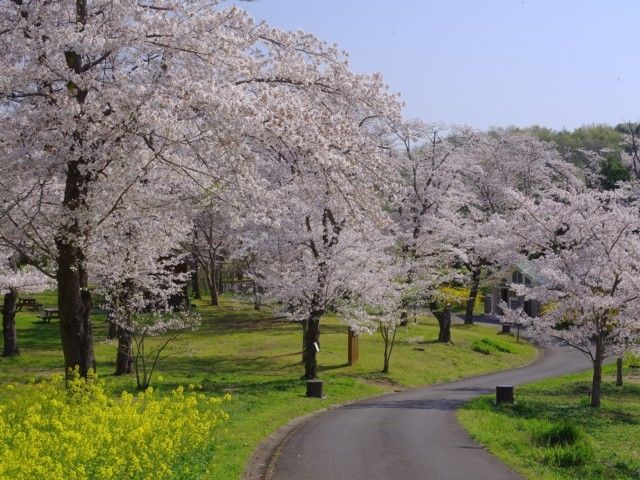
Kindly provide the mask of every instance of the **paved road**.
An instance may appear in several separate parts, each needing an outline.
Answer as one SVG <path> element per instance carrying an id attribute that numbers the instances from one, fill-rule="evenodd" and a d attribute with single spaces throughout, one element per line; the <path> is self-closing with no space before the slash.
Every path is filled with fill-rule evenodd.
<path id="1" fill-rule="evenodd" d="M 501 463 L 468 437 L 455 419 L 455 409 L 479 394 L 494 392 L 497 384 L 521 384 L 544 378 L 587 369 L 591 366 L 581 353 L 565 348 L 551 347 L 545 350 L 543 358 L 527 367 L 441 385 L 386 395 L 325 412 L 314 417 L 293 433 L 282 447 L 272 479 L 281 480 L 515 480 L 521 480 L 520 476 Z"/>

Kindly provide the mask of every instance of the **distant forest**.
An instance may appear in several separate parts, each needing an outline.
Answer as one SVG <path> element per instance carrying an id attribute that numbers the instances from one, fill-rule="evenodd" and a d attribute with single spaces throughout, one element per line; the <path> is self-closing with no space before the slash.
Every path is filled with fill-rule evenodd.
<path id="1" fill-rule="evenodd" d="M 589 157 L 591 153 L 601 155 L 600 168 L 602 187 L 606 189 L 614 189 L 616 182 L 630 179 L 630 173 L 622 158 L 623 153 L 631 148 L 627 140 L 631 134 L 637 136 L 640 131 L 640 124 L 625 123 L 614 126 L 603 124 L 584 125 L 571 131 L 567 130 L 558 131 L 539 126 L 534 126 L 526 128 L 510 128 L 506 130 L 530 133 L 545 141 L 553 142 L 565 159 L 583 167 L 590 163 Z"/>

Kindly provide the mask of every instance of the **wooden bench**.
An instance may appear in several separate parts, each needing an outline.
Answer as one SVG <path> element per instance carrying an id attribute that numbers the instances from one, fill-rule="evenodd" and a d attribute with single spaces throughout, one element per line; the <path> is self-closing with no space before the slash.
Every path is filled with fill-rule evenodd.
<path id="1" fill-rule="evenodd" d="M 17 303 L 16 306 L 16 311 L 21 311 L 23 307 L 25 307 L 29 308 L 33 311 L 38 311 L 43 306 L 34 298 L 19 298 Z"/>
<path id="2" fill-rule="evenodd" d="M 46 323 L 50 323 L 52 319 L 59 319 L 59 310 L 56 308 L 45 308 L 42 314 L 37 317 L 42 320 L 42 321 Z"/>

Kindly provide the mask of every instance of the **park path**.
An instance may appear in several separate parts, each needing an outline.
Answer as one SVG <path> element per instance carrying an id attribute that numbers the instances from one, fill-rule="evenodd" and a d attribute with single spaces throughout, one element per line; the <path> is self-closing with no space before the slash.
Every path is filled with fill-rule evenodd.
<path id="1" fill-rule="evenodd" d="M 517 385 L 590 368 L 590 364 L 582 354 L 566 347 L 553 346 L 545 349 L 543 357 L 528 366 L 512 370 L 404 392 L 385 395 L 324 412 L 304 423 L 290 435 L 281 447 L 272 478 L 278 480 L 521 480 L 522 478 L 473 441 L 457 422 L 455 412 L 457 408 L 478 395 L 495 392 L 495 385 L 505 384 Z"/>

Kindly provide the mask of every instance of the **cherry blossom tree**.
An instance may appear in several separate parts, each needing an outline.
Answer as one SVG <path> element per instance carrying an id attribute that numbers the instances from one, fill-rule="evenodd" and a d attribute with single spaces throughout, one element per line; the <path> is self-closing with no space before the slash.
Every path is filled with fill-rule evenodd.
<path id="1" fill-rule="evenodd" d="M 453 242 L 459 235 L 455 226 L 456 214 L 463 205 L 464 190 L 461 181 L 464 157 L 458 155 L 468 133 L 466 129 L 458 128 L 445 129 L 437 126 L 425 125 L 419 122 L 411 122 L 397 132 L 399 147 L 396 155 L 403 182 L 394 204 L 395 218 L 398 227 L 399 260 L 404 272 L 401 276 L 405 279 L 403 283 L 402 307 L 416 309 L 429 307 L 440 325 L 439 339 L 450 342 L 450 305 L 442 301 L 440 287 L 457 279 L 459 275 L 455 270 L 456 257 Z"/>
<path id="2" fill-rule="evenodd" d="M 186 253 L 180 248 L 186 241 L 191 231 L 191 224 L 184 220 L 189 218 L 189 198 L 178 193 L 177 186 L 164 193 L 154 189 L 151 196 L 145 196 L 146 185 L 140 184 L 131 188 L 144 190 L 135 194 L 138 201 L 137 208 L 116 211 L 110 218 L 108 229 L 99 237 L 95 237 L 89 248 L 89 262 L 90 280 L 97 292 L 103 296 L 110 323 L 114 325 L 118 342 L 116 361 L 116 375 L 131 373 L 137 356 L 133 350 L 135 333 L 145 332 L 144 337 L 166 331 L 168 324 L 164 314 L 172 310 L 174 297 L 182 295 L 190 273 L 185 267 Z M 138 327 L 140 317 L 144 319 L 142 331 Z M 154 321 L 166 328 L 154 327 Z"/>
<path id="3" fill-rule="evenodd" d="M 52 283 L 50 278 L 44 275 L 36 269 L 30 266 L 26 266 L 21 268 L 17 268 L 15 256 L 5 254 L 5 258 L 0 258 L 0 293 L 4 295 L 4 300 L 2 312 L 3 324 L 3 337 L 4 339 L 3 356 L 15 356 L 19 354 L 16 325 L 15 323 L 16 307 L 19 293 L 24 292 L 28 292 L 33 293 L 43 291 L 51 287 Z"/>
<path id="4" fill-rule="evenodd" d="M 522 240 L 519 249 L 524 249 L 543 279 L 540 284 L 529 287 L 513 285 L 519 295 L 540 300 L 547 306 L 540 317 L 532 322 L 531 330 L 540 340 L 557 339 L 585 354 L 592 361 L 593 369 L 591 404 L 594 408 L 600 405 L 603 364 L 606 358 L 620 355 L 626 351 L 639 351 L 640 328 L 636 315 L 640 306 L 638 291 L 640 284 L 640 241 L 637 232 L 640 227 L 636 192 L 624 188 L 613 192 L 600 192 L 589 190 L 578 192 L 557 190 L 549 197 L 534 202 L 523 200 L 523 207 L 520 212 L 521 218 L 535 227 L 516 235 Z"/>
<path id="5" fill-rule="evenodd" d="M 284 157 L 295 170 L 295 157 L 303 156 L 316 163 L 318 175 L 326 174 L 333 158 L 350 158 L 353 168 L 342 179 L 343 185 L 361 174 L 378 175 L 380 162 L 369 162 L 372 144 L 365 139 L 383 123 L 380 118 L 398 117 L 398 103 L 378 76 L 355 75 L 350 69 L 345 56 L 337 48 L 303 32 L 286 33 L 255 22 L 244 12 L 235 8 L 219 8 L 215 1 L 102 3 L 97 1 L 29 2 L 14 0 L 0 10 L 0 154 L 3 159 L 0 189 L 2 193 L 0 238 L 7 244 L 21 243 L 32 264 L 48 263 L 57 273 L 61 335 L 66 370 L 77 365 L 83 377 L 95 367 L 92 327 L 90 321 L 91 295 L 88 283 L 91 242 L 105 232 L 111 216 L 120 209 L 137 208 L 133 186 L 144 182 L 150 190 L 169 188 L 161 174 L 149 179 L 149 172 L 165 172 L 170 179 L 176 174 L 207 192 L 231 191 L 240 183 L 250 191 L 256 180 L 243 169 L 259 157 L 282 165 Z M 326 175 L 330 183 L 337 177 Z"/>
<path id="6" fill-rule="evenodd" d="M 460 149 L 456 152 L 460 157 L 462 190 L 455 193 L 463 204 L 458 211 L 456 226 L 457 237 L 455 243 L 459 260 L 468 273 L 468 283 L 470 287 L 470 295 L 466 305 L 465 324 L 473 323 L 473 309 L 478 293 L 482 272 L 489 273 L 500 264 L 501 252 L 505 252 L 503 237 L 505 231 L 496 226 L 496 218 L 508 219 L 520 207 L 512 192 L 534 198 L 541 198 L 554 186 L 576 185 L 580 183 L 577 170 L 563 159 L 553 145 L 527 134 L 505 130 L 487 132 L 468 132 Z"/>
<path id="7" fill-rule="evenodd" d="M 218 287 L 224 260 L 229 258 L 239 247 L 240 237 L 238 232 L 234 229 L 232 217 L 234 212 L 230 212 L 214 205 L 209 205 L 201 210 L 197 215 L 194 221 L 194 227 L 192 235 L 192 240 L 189 244 L 189 248 L 195 261 L 204 273 L 210 293 L 210 305 L 218 305 Z"/>
<path id="8" fill-rule="evenodd" d="M 388 287 L 384 293 L 378 292 L 376 295 L 376 304 L 359 304 L 353 305 L 347 308 L 338 309 L 344 321 L 355 334 L 359 335 L 365 333 L 372 334 L 378 331 L 383 339 L 383 362 L 382 373 L 389 373 L 391 358 L 394 349 L 397 331 L 402 322 L 402 318 L 399 311 L 400 301 L 397 295 L 401 290 L 396 284 L 397 291 L 395 295 Z"/>

